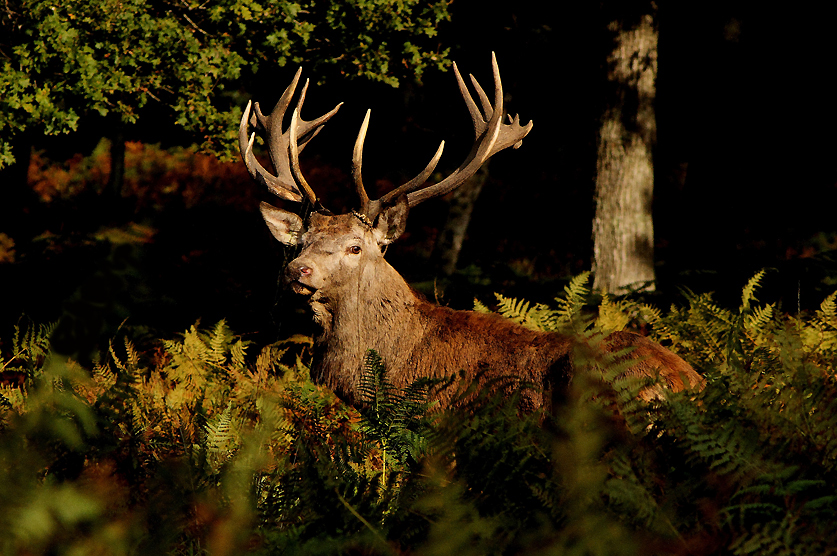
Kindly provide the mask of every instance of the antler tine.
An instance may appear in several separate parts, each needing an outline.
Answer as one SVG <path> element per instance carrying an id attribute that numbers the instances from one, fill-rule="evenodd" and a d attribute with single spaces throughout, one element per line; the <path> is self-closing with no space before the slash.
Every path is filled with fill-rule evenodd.
<path id="1" fill-rule="evenodd" d="M 270 191 L 282 198 L 298 202 L 303 200 L 301 193 L 313 204 L 317 198 L 299 170 L 298 154 L 319 133 L 323 125 L 342 107 L 341 103 L 324 115 L 311 121 L 302 120 L 299 115 L 304 102 L 309 82 L 306 81 L 301 91 L 288 129 L 283 131 L 283 120 L 294 95 L 303 69 L 299 68 L 290 84 L 284 91 L 269 115 L 265 116 L 261 111 L 258 103 L 254 103 L 252 113 L 249 101 L 241 121 L 239 132 L 239 144 L 242 156 L 250 174 L 257 182 L 267 186 Z M 271 175 L 256 159 L 252 152 L 253 137 L 248 137 L 248 125 L 252 125 L 255 130 L 263 134 L 276 175 Z"/>
<path id="2" fill-rule="evenodd" d="M 258 161 L 253 154 L 252 147 L 255 137 L 255 132 L 248 138 L 248 124 L 251 114 L 252 101 L 249 101 L 241 119 L 239 133 L 239 143 L 240 151 L 246 167 L 252 178 L 258 183 L 266 187 L 274 194 L 284 199 L 297 202 L 301 201 L 302 197 L 296 192 L 297 188 L 293 180 L 287 180 L 270 174 Z M 255 119 L 259 118 L 254 114 Z"/>
<path id="3" fill-rule="evenodd" d="M 509 116 L 509 124 L 503 124 L 502 120 L 504 112 L 502 84 L 496 57 L 492 51 L 492 67 L 495 92 L 493 107 L 488 97 L 472 74 L 470 77 L 480 102 L 481 109 L 477 105 L 467 87 L 455 63 L 453 67 L 458 86 L 473 123 L 475 142 L 470 152 L 463 163 L 445 179 L 434 185 L 419 189 L 434 171 L 444 149 L 443 140 L 427 167 L 415 178 L 391 191 L 377 200 L 369 200 L 361 181 L 360 171 L 362 159 L 362 147 L 368 124 L 368 113 L 355 146 L 353 172 L 361 201 L 363 213 L 371 219 L 375 218 L 383 206 L 390 204 L 399 196 L 406 194 L 408 206 L 412 207 L 428 199 L 446 194 L 457 187 L 474 174 L 490 156 L 510 146 L 517 148 L 533 126 L 531 122 L 525 126 L 520 125 L 519 116 L 513 119 Z"/>
<path id="4" fill-rule="evenodd" d="M 408 182 L 389 192 L 378 200 L 363 202 L 364 214 L 373 219 L 382 206 L 391 202 L 402 194 L 408 194 L 408 203 L 411 207 L 429 198 L 445 194 L 458 186 L 474 173 L 485 160 L 492 154 L 492 148 L 501 125 L 501 116 L 503 112 L 503 93 L 496 58 L 492 52 L 492 63 L 494 76 L 496 109 L 492 107 L 486 94 L 472 74 L 470 77 L 482 105 L 482 113 L 473 99 L 455 63 L 453 67 L 458 86 L 468 109 L 474 128 L 475 144 L 464 163 L 446 179 L 436 185 L 417 191 L 433 173 L 444 149 L 444 140 L 440 145 L 431 161 L 420 174 Z"/>
<path id="5" fill-rule="evenodd" d="M 379 199 L 370 201 L 362 181 L 362 152 L 372 110 L 368 110 L 360 129 L 353 151 L 352 170 L 353 178 L 361 205 L 360 212 L 372 219 L 377 215 L 381 207 L 402 194 L 406 194 L 423 185 L 435 169 L 444 149 L 444 141 L 442 141 L 434 156 L 422 172 L 417 176 L 408 182 L 391 191 Z"/>
<path id="6" fill-rule="evenodd" d="M 473 123 L 476 139 L 485 130 L 485 124 L 482 114 L 471 96 L 465 83 L 460 74 L 456 63 L 454 63 L 453 68 L 458 87 L 467 107 Z M 472 75 L 472 80 L 476 81 L 473 77 Z"/>
<path id="7" fill-rule="evenodd" d="M 381 202 L 388 202 L 401 194 L 414 192 L 412 191 L 423 185 L 432 174 L 436 167 L 442 155 L 446 141 L 442 140 L 436 152 L 424 170 L 414 178 L 381 198 Z"/>
<path id="8" fill-rule="evenodd" d="M 425 168 L 415 177 L 411 180 L 390 191 L 378 200 L 369 202 L 368 206 L 371 207 L 372 215 L 369 211 L 364 211 L 370 218 L 374 218 L 381 207 L 390 203 L 401 195 L 408 194 L 420 187 L 429 179 L 436 167 L 442 155 L 446 141 L 442 140 L 435 154 Z"/>
<path id="9" fill-rule="evenodd" d="M 486 119 L 490 120 L 493 115 L 494 110 L 486 94 L 473 74 L 468 74 L 477 93 Z M 503 110 L 502 101 L 502 88 L 501 83 L 498 87 L 495 81 L 495 91 L 499 90 L 500 96 L 499 100 L 495 99 L 495 104 L 498 104 L 498 111 L 502 114 Z"/>
<path id="10" fill-rule="evenodd" d="M 317 197 L 302 175 L 299 163 L 299 147 L 297 141 L 297 136 L 299 129 L 299 106 L 293 111 L 289 130 L 289 149 L 291 170 L 295 179 L 312 206 L 316 206 Z"/>
<path id="11" fill-rule="evenodd" d="M 343 104 L 342 102 L 336 105 L 332 110 L 320 117 L 310 121 L 305 121 L 298 117 L 298 128 L 297 132 L 299 153 L 301 152 L 308 143 L 322 130 L 322 126 L 333 116 L 334 116 Z M 296 110 L 301 114 L 302 106 L 304 102 L 309 83 L 307 78 L 298 101 Z"/>
<path id="12" fill-rule="evenodd" d="M 275 106 L 271 114 L 276 113 L 281 116 L 283 116 L 291 101 L 302 72 L 302 67 L 299 67 L 296 72 L 290 84 L 288 85 Z M 307 89 L 307 81 L 305 87 L 304 87 L 298 104 L 304 100 L 305 93 L 305 89 Z"/>
<path id="13" fill-rule="evenodd" d="M 360 129 L 353 149 L 352 168 L 352 174 L 356 189 L 361 205 L 360 210 L 362 214 L 367 214 L 370 208 L 370 201 L 368 195 L 362 182 L 362 159 L 363 147 L 368 127 L 372 109 L 368 109 Z"/>
<path id="14" fill-rule="evenodd" d="M 256 103 L 256 119 L 258 123 L 256 129 L 264 132 L 269 155 L 273 166 L 279 179 L 299 195 L 300 191 L 294 179 L 287 162 L 288 141 L 286 135 L 282 133 L 282 125 L 286 111 L 290 105 L 301 75 L 302 69 L 300 66 L 291 82 L 285 90 L 268 116 L 262 114 L 258 103 Z M 300 97 L 299 102 L 304 101 L 305 91 L 305 86 Z"/>
<path id="15" fill-rule="evenodd" d="M 475 142 L 464 162 L 452 173 L 439 183 L 408 194 L 407 199 L 410 208 L 428 199 L 446 194 L 460 185 L 475 173 L 484 162 L 494 154 L 511 146 L 519 146 L 523 139 L 531 130 L 534 124 L 530 121 L 525 127 L 520 125 L 519 116 L 506 125 L 502 123 L 504 111 L 503 104 L 503 91 L 496 56 L 492 52 L 492 66 L 495 91 L 494 98 L 494 106 L 492 107 L 487 96 L 473 76 L 471 78 L 482 105 L 482 114 L 476 105 L 459 73 L 458 69 L 454 67 L 459 88 L 474 124 Z"/>

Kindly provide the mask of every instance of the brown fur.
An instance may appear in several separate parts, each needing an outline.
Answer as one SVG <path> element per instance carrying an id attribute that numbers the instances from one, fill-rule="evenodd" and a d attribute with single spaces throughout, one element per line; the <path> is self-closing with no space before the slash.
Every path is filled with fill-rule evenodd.
<path id="1" fill-rule="evenodd" d="M 392 381 L 403 387 L 422 377 L 443 377 L 460 372 L 483 385 L 508 377 L 536 386 L 524 392 L 523 405 L 527 410 L 549 409 L 573 376 L 572 361 L 576 347 L 587 348 L 577 338 L 525 329 L 497 316 L 455 311 L 424 302 L 411 290 L 400 275 L 385 261 L 381 250 L 403 233 L 409 208 L 458 188 L 492 155 L 506 148 L 518 148 L 533 126 L 532 122 L 522 126 L 519 116 L 506 120 L 498 65 L 492 53 L 494 88 L 493 104 L 474 79 L 473 84 L 479 94 L 479 106 L 475 103 L 454 63 L 454 72 L 473 124 L 475 142 L 466 160 L 451 174 L 433 185 L 424 186 L 440 159 L 444 142 L 426 168 L 415 178 L 373 201 L 367 195 L 361 177 L 363 143 L 369 121 L 368 111 L 355 144 L 352 172 L 360 202 L 360 212 L 335 216 L 315 212 L 305 221 L 298 215 L 262 203 L 261 212 L 273 236 L 287 245 L 302 245 L 301 254 L 286 267 L 287 286 L 300 295 L 308 296 L 315 321 L 323 328 L 316 341 L 313 375 L 316 382 L 326 385 L 351 404 L 358 404 L 358 387 L 365 354 L 370 348 L 380 353 Z M 305 93 L 303 89 L 289 127 L 284 130 L 282 123 L 300 77 L 300 69 L 269 116 L 264 115 L 257 104 L 246 109 L 239 125 L 239 147 L 250 174 L 284 200 L 304 201 L 304 207 L 320 207 L 318 199 L 302 177 L 298 163 L 299 152 L 339 107 L 312 121 L 299 119 Z M 687 363 L 658 344 L 634 334 L 619 332 L 608 337 L 600 347 L 605 352 L 616 353 L 634 363 L 626 373 L 646 377 L 661 376 L 663 385 L 674 390 L 700 385 L 702 380 Z M 250 126 L 265 135 L 276 175 L 269 174 L 253 157 Z M 440 408 L 451 404 L 452 391 L 442 391 L 436 395 Z M 648 400 L 661 392 L 652 388 L 640 393 Z"/>
<path id="2" fill-rule="evenodd" d="M 295 292 L 308 296 L 316 320 L 323 330 L 316 339 L 313 380 L 331 389 L 346 402 L 353 405 L 360 403 L 358 388 L 364 357 L 368 349 L 377 350 L 387 368 L 390 381 L 403 387 L 422 377 L 441 378 L 462 371 L 467 379 L 485 382 L 508 377 L 536 386 L 523 392 L 522 403 L 525 410 L 552 409 L 554 397 L 561 394 L 573 375 L 572 361 L 577 339 L 567 336 L 530 330 L 501 317 L 440 307 L 422 300 L 383 257 L 380 249 L 394 239 L 387 232 L 394 227 L 403 230 L 403 224 L 384 217 L 385 212 L 374 227 L 351 214 L 335 216 L 312 215 L 302 236 L 302 252 L 286 269 L 286 281 Z M 639 335 L 618 331 L 604 340 L 602 350 L 634 361 L 627 374 L 643 377 L 660 376 L 664 385 L 674 391 L 701 386 L 702 380 L 686 362 L 665 348 Z M 272 231 L 300 221 L 297 216 L 270 208 L 263 211 Z M 454 391 L 441 390 L 436 396 L 440 408 L 450 405 Z M 646 388 L 641 397 L 651 399 L 661 392 Z M 287 236 L 273 232 L 280 240 Z"/>

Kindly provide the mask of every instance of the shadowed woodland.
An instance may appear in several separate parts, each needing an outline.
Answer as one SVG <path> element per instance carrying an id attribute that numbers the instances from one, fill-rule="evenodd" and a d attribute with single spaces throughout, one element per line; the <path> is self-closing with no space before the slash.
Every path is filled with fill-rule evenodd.
<path id="1" fill-rule="evenodd" d="M 834 551 L 835 374 L 837 261 L 836 110 L 828 83 L 835 53 L 826 9 L 805 4 L 775 13 L 747 2 L 651 4 L 659 35 L 652 204 L 656 289 L 616 298 L 591 288 L 599 124 L 613 100 L 607 87 L 614 20 L 626 26 L 649 10 L 649 3 L 595 3 L 545 8 L 533 1 L 488 10 L 482 2 L 398 4 L 408 36 L 371 16 L 384 8 L 335 2 L 329 10 L 301 9 L 293 26 L 260 4 L 217 4 L 218 18 L 182 7 L 168 12 L 205 45 L 193 77 L 183 64 L 171 82 L 194 83 L 211 74 L 212 105 L 174 104 L 175 84 L 125 117 L 128 95 L 109 103 L 79 93 L 39 113 L 60 87 L 35 93 L 21 75 L 26 13 L 38 5 L 13 1 L 0 17 L 2 76 L 0 174 L 0 462 L 0 547 L 8 554 L 239 553 L 452 554 L 586 553 L 609 554 L 827 554 Z M 519 150 L 498 154 L 480 175 L 466 236 L 453 266 L 445 242 L 446 224 L 462 199 L 433 200 L 412 211 L 406 233 L 387 252 L 388 261 L 425 297 L 452 308 L 494 311 L 532 328 L 573 332 L 597 342 L 605 332 L 626 329 L 644 333 L 682 356 L 708 380 L 706 390 L 649 407 L 634 401 L 641 384 L 618 380 L 620 364 L 577 352 L 577 374 L 565 408 L 541 428 L 537 416 L 519 418 L 515 399 L 490 399 L 437 415 L 425 403 L 427 390 L 452 385 L 422 382 L 395 389 L 373 351 L 364 367 L 365 412 L 348 408 L 309 379 L 312 326 L 304 304 L 278 287 L 286 255 L 258 215 L 259 200 L 280 204 L 250 179 L 233 142 L 242 108 L 250 98 L 271 107 L 300 64 L 311 82 L 303 116 L 324 113 L 340 101 L 346 103 L 301 156 L 306 177 L 330 210 L 352 209 L 351 148 L 367 107 L 373 110 L 363 158 L 366 187 L 381 194 L 419 172 L 443 138 L 447 144 L 438 174 L 451 172 L 470 147 L 469 122 L 450 70 L 451 61 L 487 85 L 492 51 L 497 53 L 508 112 L 536 125 Z M 211 37 L 227 37 L 244 63 L 234 76 L 213 68 Z M 68 106 L 82 115 L 69 135 L 50 128 Z M 69 17 L 73 25 L 116 38 L 120 33 Z M 317 17 L 333 29 L 314 39 Z"/>
<path id="2" fill-rule="evenodd" d="M 725 284 L 740 283 L 762 267 L 781 269 L 774 286 L 788 308 L 816 305 L 829 291 L 835 245 L 833 139 L 826 131 L 836 116 L 826 97 L 824 65 L 830 51 L 819 19 L 801 11 L 789 22 L 746 5 L 717 7 L 687 4 L 659 8 L 658 141 L 654 155 L 655 183 L 653 207 L 657 280 L 664 302 L 681 287 L 736 296 Z M 248 180 L 236 160 L 228 166 L 174 147 L 194 141 L 153 110 L 124 131 L 128 144 L 125 180 L 117 203 L 106 195 L 110 176 L 109 151 L 100 141 L 114 131 L 107 120 L 92 114 L 71 136 L 37 136 L 28 166 L 29 190 L 20 194 L 13 167 L 4 170 L 4 233 L 6 249 L 3 279 L 15 292 L 35 285 L 39 295 L 14 295 L 3 307 L 3 322 L 10 326 L 24 312 L 43 322 L 56 320 L 62 303 L 97 273 L 110 273 L 111 243 L 95 240 L 96 234 L 138 223 L 148 234 L 119 251 L 125 275 L 141 281 L 145 289 L 120 285 L 112 292 L 136 310 L 154 313 L 156 321 L 141 320 L 172 332 L 188 325 L 196 315 L 227 319 L 238 330 L 264 330 L 280 262 L 277 251 L 253 211 L 257 199 L 272 200 Z M 528 5 L 504 15 L 465 4 L 451 6 L 450 21 L 439 24 L 439 43 L 452 49 L 447 58 L 484 81 L 489 73 L 488 52 L 498 52 L 509 111 L 537 124 L 520 149 L 491 161 L 454 274 L 447 283 L 433 264 L 435 239 L 447 216 L 444 202 L 416 208 L 406 235 L 388 255 L 397 269 L 426 293 L 456 307 L 469 307 L 474 296 L 484 299 L 496 290 L 547 301 L 561 281 L 591 267 L 597 123 L 607 102 L 602 92 L 609 46 L 605 20 L 611 15 L 597 8 L 549 12 Z M 401 87 L 333 77 L 310 91 L 305 110 L 321 114 L 341 100 L 344 107 L 302 157 L 318 193 L 334 211 L 354 203 L 348 178 L 351 146 L 366 108 L 373 108 L 365 165 L 371 185 L 383 191 L 419 170 L 442 138 L 449 142 L 439 170 L 458 163 L 469 144 L 467 119 L 450 73 L 427 69 L 420 85 L 402 77 Z M 298 66 L 290 61 L 286 67 L 262 68 L 236 100 L 259 99 L 269 107 Z M 104 303 L 103 315 L 111 332 L 129 314 L 108 309 L 120 305 L 115 298 Z M 775 41 L 771 32 L 781 26 L 796 40 Z M 317 78 L 308 64 L 304 76 Z"/>

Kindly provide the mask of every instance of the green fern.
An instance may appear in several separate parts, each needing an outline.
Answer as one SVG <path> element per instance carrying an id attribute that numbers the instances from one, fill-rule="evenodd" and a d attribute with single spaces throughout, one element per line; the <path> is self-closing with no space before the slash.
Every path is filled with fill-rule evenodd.
<path id="1" fill-rule="evenodd" d="M 757 298 L 767 274 L 759 273 L 745 284 L 733 308 L 722 307 L 712 295 L 687 292 L 681 302 L 664 311 L 625 297 L 588 295 L 584 276 L 571 281 L 556 309 L 510 298 L 500 298 L 500 310 L 529 327 L 570 332 L 584 338 L 574 356 L 577 372 L 554 416 L 520 415 L 514 402 L 475 388 L 468 392 L 483 398 L 425 418 L 427 384 L 394 385 L 374 352 L 366 359 L 362 387 L 367 405 L 361 415 L 309 381 L 310 337 L 278 342 L 253 351 L 223 323 L 193 326 L 183 334 L 153 345 L 124 336 L 103 343 L 102 355 L 87 373 L 77 363 L 48 354 L 48 329 L 21 325 L 3 358 L 4 368 L 22 368 L 34 378 L 25 388 L 0 389 L 0 505 L 6 510 L 0 524 L 4 552 L 48 552 L 58 545 L 77 552 L 118 552 L 128 545 L 176 554 L 217 550 L 217 538 L 242 552 L 258 537 L 257 553 L 585 553 L 828 554 L 837 544 L 832 518 L 837 508 L 837 294 L 829 295 L 815 312 L 791 315 Z M 701 393 L 670 394 L 664 404 L 637 402 L 636 392 L 648 383 L 622 379 L 625 363 L 594 348 L 611 329 L 641 327 L 698 366 L 707 382 Z M 64 512 L 65 504 L 82 510 Z"/>
<path id="2" fill-rule="evenodd" d="M 403 388 L 397 387 L 387 379 L 385 365 L 375 350 L 369 350 L 366 355 L 358 389 L 363 406 L 360 410 L 361 418 L 360 428 L 368 439 L 379 444 L 383 453 L 383 465 L 382 478 L 385 483 L 388 478 L 388 460 L 402 467 L 410 462 L 418 461 L 425 448 L 423 434 L 428 425 L 424 417 L 431 405 L 428 399 L 428 391 L 433 382 L 428 379 L 421 379 Z"/>
<path id="3" fill-rule="evenodd" d="M 778 520 L 755 523 L 734 540 L 729 548 L 735 556 L 756 555 L 797 556 L 807 555 L 814 556 L 833 553 L 835 538 L 833 532 L 826 527 L 818 528 L 802 520 L 792 513 L 788 513 Z"/>
<path id="4" fill-rule="evenodd" d="M 53 323 L 48 325 L 36 324 L 27 319 L 25 324 L 18 323 L 14 327 L 14 332 L 12 338 L 10 357 L 3 362 L 0 372 L 13 371 L 24 372 L 30 381 L 38 375 L 42 365 L 50 349 L 50 338 L 55 328 L 57 323 Z"/>
<path id="5" fill-rule="evenodd" d="M 230 401 L 225 410 L 207 421 L 204 426 L 204 437 L 203 442 L 213 470 L 216 471 L 233 456 L 240 444 L 241 434 L 237 428 L 237 424 L 234 416 L 232 403 Z"/>

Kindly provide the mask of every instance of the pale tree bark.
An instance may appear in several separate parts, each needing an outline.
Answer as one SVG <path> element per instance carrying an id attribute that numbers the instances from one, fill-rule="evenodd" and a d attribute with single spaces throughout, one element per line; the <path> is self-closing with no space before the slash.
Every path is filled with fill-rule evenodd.
<path id="1" fill-rule="evenodd" d="M 438 268 L 444 275 L 449 276 L 455 272 L 461 250 L 476 201 L 488 177 L 488 161 L 476 173 L 451 193 L 448 216 L 445 225 L 441 231 L 434 247 L 433 258 Z"/>
<path id="2" fill-rule="evenodd" d="M 615 34 L 614 48 L 609 57 L 610 105 L 603 114 L 598 147 L 596 193 L 596 211 L 593 225 L 595 289 L 617 294 L 644 287 L 654 289 L 654 239 L 652 215 L 652 202 L 654 179 L 652 151 L 656 138 L 656 121 L 654 107 L 658 34 L 653 13 L 645 13 L 631 26 L 620 20 L 612 22 L 608 28 Z"/>

